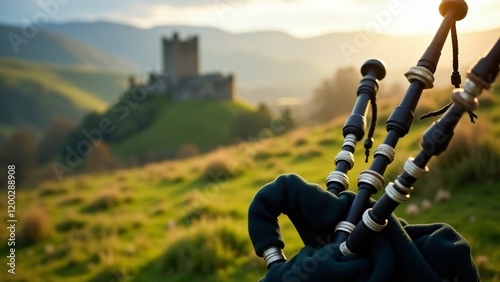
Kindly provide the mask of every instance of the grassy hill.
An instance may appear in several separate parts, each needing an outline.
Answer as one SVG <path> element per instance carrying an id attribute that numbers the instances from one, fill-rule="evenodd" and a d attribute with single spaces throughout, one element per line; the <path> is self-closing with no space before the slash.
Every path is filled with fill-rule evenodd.
<path id="1" fill-rule="evenodd" d="M 126 76 L 117 72 L 105 71 L 82 67 L 74 67 L 50 64 L 41 64 L 13 58 L 0 57 L 0 77 L 2 117 L 0 123 L 6 129 L 2 131 L 4 134 L 18 127 L 29 125 L 39 129 L 47 125 L 53 117 L 57 115 L 65 117 L 77 122 L 89 111 L 101 111 L 105 109 L 108 103 L 117 98 L 118 94 L 126 88 Z"/>
<path id="2" fill-rule="evenodd" d="M 142 155 L 143 156 L 153 152 L 159 152 L 165 154 L 174 154 L 183 145 L 190 144 L 195 146 L 202 152 L 221 146 L 231 144 L 235 141 L 231 131 L 235 118 L 242 114 L 256 111 L 252 107 L 241 102 L 221 101 L 189 101 L 178 103 L 169 103 L 165 101 L 160 101 L 160 107 L 158 116 L 148 128 L 118 144 L 113 145 L 113 152 L 120 156 L 125 157 Z"/>
<path id="3" fill-rule="evenodd" d="M 19 218 L 16 251 L 16 275 L 12 276 L 4 271 L 0 273 L 1 281 L 249 281 L 255 281 L 266 274 L 264 261 L 254 255 L 247 233 L 247 208 L 259 188 L 283 173 L 297 173 L 309 181 L 323 185 L 325 177 L 334 167 L 332 160 L 342 145 L 341 129 L 344 118 L 326 124 L 309 128 L 299 128 L 283 136 L 260 139 L 221 149 L 208 154 L 181 161 L 164 162 L 143 167 L 68 178 L 61 182 L 55 181 L 18 189 L 16 217 Z M 500 95 L 498 87 L 496 95 L 487 98 L 476 112 L 480 116 L 476 125 L 471 125 L 464 116 L 453 142 L 447 150 L 453 154 L 444 156 L 444 160 L 454 159 L 452 168 L 437 160 L 430 163 L 431 173 L 417 185 L 409 202 L 397 209 L 396 214 L 413 223 L 449 222 L 471 243 L 473 255 L 477 259 L 483 281 L 500 281 L 500 255 L 498 219 L 500 215 L 500 142 L 500 109 L 497 103 Z M 202 128 L 196 128 L 197 105 L 193 103 L 165 112 L 161 122 L 145 131 L 138 144 L 147 147 L 161 142 L 150 134 L 165 129 L 161 125 L 179 123 L 178 128 L 195 136 Z M 432 121 L 415 122 L 412 131 L 399 142 L 395 161 L 386 172 L 388 180 L 398 174 L 404 161 L 409 157 L 417 154 L 422 133 Z M 284 217 L 279 217 L 286 244 L 286 257 L 293 257 L 303 245 L 291 223 Z M 416 112 L 420 113 L 435 109 L 448 99 L 448 91 L 426 91 Z M 394 102 L 379 105 L 381 121 L 375 135 L 375 145 L 379 144 L 385 135 L 383 122 L 393 108 Z M 359 147 L 355 155 L 357 163 L 349 174 L 352 179 L 369 166 L 363 162 L 363 151 Z M 423 200 L 431 201 L 432 207 L 427 210 L 421 208 L 419 214 L 407 215 L 405 209 L 413 203 L 420 207 Z M 442 187 L 452 194 L 448 201 L 435 201 L 436 191 Z M 174 119 L 176 111 L 192 116 L 192 120 L 186 120 L 190 127 L 181 126 L 182 121 Z M 215 171 L 224 176 L 217 179 L 206 177 L 209 171 Z M 453 186 L 439 182 L 451 177 L 459 182 Z M 165 138 L 180 138 L 165 131 Z M 5 266 L 7 256 L 1 256 L 0 261 Z M 3 212 L 0 219 L 5 222 L 7 214 Z M 8 253 L 4 244 L 1 250 L 2 254 Z M 3 229 L 0 235 L 5 238 L 7 230 Z M 198 142 L 211 142 L 209 137 Z M 485 152 L 486 144 L 494 145 Z M 140 148 L 130 145 L 129 150 Z M 228 106 L 221 104 L 219 110 Z M 353 184 L 349 189 L 356 190 Z"/>
<path id="4" fill-rule="evenodd" d="M 4 40 L 0 40 L 0 56 L 22 59 L 36 62 L 45 63 L 58 64 L 70 66 L 77 66 L 90 67 L 96 69 L 102 69 L 110 71 L 121 71 L 126 70 L 133 71 L 137 70 L 137 67 L 123 59 L 92 46 L 53 32 L 43 30 L 39 30 L 28 39 L 23 37 L 25 33 L 22 28 L 10 26 L 0 25 L 0 34 Z"/>

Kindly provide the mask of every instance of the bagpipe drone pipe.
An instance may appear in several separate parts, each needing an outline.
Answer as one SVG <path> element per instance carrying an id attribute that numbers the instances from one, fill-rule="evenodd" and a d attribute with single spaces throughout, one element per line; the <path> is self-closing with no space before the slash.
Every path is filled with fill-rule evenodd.
<path id="1" fill-rule="evenodd" d="M 463 114 L 468 113 L 472 120 L 478 103 L 477 96 L 493 82 L 498 74 L 500 61 L 500 38 L 493 46 L 489 52 L 472 67 L 462 89 L 458 69 L 458 50 L 455 23 L 466 16 L 468 8 L 464 0 L 443 0 L 439 7 L 443 20 L 432 41 L 416 65 L 405 74 L 410 84 L 400 103 L 393 111 L 386 123 L 387 134 L 383 142 L 374 151 L 374 159 L 369 169 L 362 172 L 357 179 L 358 193 L 348 192 L 349 180 L 347 174 L 354 164 L 354 154 L 357 143 L 365 136 L 367 110 L 372 109 L 371 125 L 365 145 L 367 159 L 373 142 L 372 138 L 376 120 L 376 96 L 379 86 L 378 81 L 386 77 L 384 64 L 376 60 L 369 60 L 360 68 L 363 77 L 358 88 L 356 103 L 343 128 L 344 141 L 341 150 L 335 158 L 335 170 L 328 175 L 326 181 L 327 189 L 308 182 L 296 174 L 281 175 L 258 191 L 249 207 L 248 225 L 250 238 L 257 255 L 263 258 L 269 272 L 261 281 L 475 281 L 480 280 L 468 242 L 449 225 L 442 223 L 412 225 L 392 214 L 398 205 L 407 201 L 414 183 L 428 172 L 427 164 L 431 158 L 444 152 L 452 138 L 454 129 Z M 423 135 L 422 148 L 415 158 L 409 158 L 404 165 L 402 173 L 385 187 L 385 192 L 377 202 L 370 198 L 384 186 L 384 173 L 387 167 L 394 159 L 396 145 L 410 130 L 417 104 L 424 89 L 432 88 L 436 69 L 442 48 L 451 29 L 454 53 L 454 69 L 451 80 L 455 88 L 451 95 L 452 102 L 445 108 L 446 112 Z M 283 252 L 285 244 L 281 234 L 278 218 L 279 214 L 286 214 L 294 225 L 305 246 L 290 260 L 286 259 Z"/>

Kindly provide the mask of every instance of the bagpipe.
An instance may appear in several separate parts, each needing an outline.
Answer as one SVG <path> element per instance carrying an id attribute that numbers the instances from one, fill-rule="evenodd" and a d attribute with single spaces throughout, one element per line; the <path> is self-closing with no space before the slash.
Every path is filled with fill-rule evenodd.
<path id="1" fill-rule="evenodd" d="M 394 108 L 386 123 L 387 134 L 383 142 L 373 151 L 374 158 L 368 170 L 362 171 L 357 180 L 358 193 L 348 191 L 349 181 L 348 172 L 354 165 L 354 153 L 358 142 L 363 139 L 367 125 L 367 109 L 372 108 L 371 124 L 365 144 L 366 161 L 372 146 L 377 114 L 376 99 L 379 83 L 386 75 L 385 64 L 376 60 L 368 60 L 361 68 L 362 77 L 357 92 L 357 99 L 351 114 L 344 124 L 342 149 L 335 157 L 335 169 L 326 178 L 326 190 L 318 185 L 309 183 L 296 174 L 280 175 L 276 180 L 263 186 L 256 194 L 250 205 L 248 221 L 249 235 L 257 255 L 263 258 L 269 271 L 263 281 L 480 281 L 479 274 L 472 258 L 469 243 L 449 225 L 442 223 L 412 225 L 394 215 L 394 210 L 409 199 L 414 183 L 428 172 L 427 164 L 433 156 L 437 156 L 445 150 L 453 136 L 454 128 L 464 113 L 468 113 L 472 122 L 476 116 L 473 112 L 478 106 L 478 97 L 484 89 L 489 89 L 499 72 L 500 56 L 500 38 L 493 46 L 490 51 L 471 68 L 462 89 L 458 67 L 458 47 L 455 23 L 466 16 L 469 6 L 462 0 L 443 0 L 438 8 L 443 20 L 432 41 L 416 65 L 405 74 L 410 84 L 398 106 Z M 451 95 L 451 103 L 434 115 L 442 114 L 441 118 L 434 122 L 423 135 L 422 148 L 415 158 L 411 157 L 404 164 L 403 171 L 396 179 L 385 186 L 385 192 L 377 202 L 370 197 L 384 187 L 384 175 L 389 164 L 393 162 L 398 141 L 410 131 L 414 116 L 414 112 L 423 90 L 433 88 L 434 76 L 443 46 L 451 30 L 454 59 L 451 81 L 455 87 Z M 279 214 L 286 214 L 294 225 L 305 245 L 296 256 L 288 261 L 283 252 L 285 244 L 281 234 L 278 218 Z"/>

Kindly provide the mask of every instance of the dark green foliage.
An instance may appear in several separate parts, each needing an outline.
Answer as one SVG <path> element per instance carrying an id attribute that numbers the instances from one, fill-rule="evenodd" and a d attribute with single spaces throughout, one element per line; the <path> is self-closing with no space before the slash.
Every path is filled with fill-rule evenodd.
<path id="1" fill-rule="evenodd" d="M 243 113 L 236 117 L 232 129 L 232 133 L 234 137 L 243 140 L 250 140 L 261 139 L 266 137 L 264 133 L 265 130 L 271 128 L 272 116 L 268 108 L 264 105 L 260 105 L 258 111 L 256 112 Z"/>
<path id="2" fill-rule="evenodd" d="M 82 203 L 84 200 L 83 196 L 73 196 L 62 200 L 59 204 L 62 206 L 66 206 L 75 205 Z"/>
<path id="3" fill-rule="evenodd" d="M 61 187 L 44 187 L 46 188 L 42 188 L 38 194 L 42 197 L 47 197 L 59 195 L 64 194 L 68 192 L 67 190 Z"/>
<path id="4" fill-rule="evenodd" d="M 79 157 L 83 157 L 87 156 L 88 149 L 93 150 L 82 144 L 91 143 L 93 148 L 97 144 L 103 141 L 109 144 L 114 144 L 119 143 L 145 129 L 153 123 L 158 113 L 166 103 L 166 98 L 160 94 L 156 95 L 152 95 L 137 91 L 132 90 L 131 92 L 125 92 L 119 102 L 112 106 L 108 111 L 103 114 L 99 114 L 95 112 L 88 113 L 78 127 L 69 134 L 60 150 L 62 159 L 66 159 L 72 150 L 78 153 Z M 77 167 L 81 167 L 82 161 Z"/>
<path id="5" fill-rule="evenodd" d="M 83 228 L 86 224 L 86 221 L 82 219 L 76 218 L 69 218 L 60 223 L 56 225 L 56 230 L 60 232 L 67 232 L 74 229 L 79 229 Z"/>
<path id="6" fill-rule="evenodd" d="M 88 130 L 99 129 L 100 115 L 95 112 L 91 112 L 85 116 L 78 127 L 70 132 L 67 136 L 60 149 L 62 160 L 66 159 L 69 150 L 73 150 L 78 153 L 79 157 L 85 156 L 90 148 L 86 146 L 79 147 L 79 143 L 84 144 L 80 142 L 85 141 L 91 143 L 95 140 L 91 140 L 82 133 L 83 130 Z M 97 139 L 96 142 L 100 140 L 96 134 Z M 70 148 L 68 151 L 68 147 Z"/>
<path id="7" fill-rule="evenodd" d="M 304 160 L 320 156 L 324 153 L 322 151 L 316 148 L 306 148 L 299 152 L 296 158 L 298 160 Z"/>
<path id="8" fill-rule="evenodd" d="M 208 161 L 202 173 L 201 178 L 207 181 L 216 181 L 219 179 L 228 179 L 232 177 L 238 176 L 242 171 L 236 167 L 233 167 L 233 163 L 231 159 L 223 156 L 217 156 Z"/>
<path id="9" fill-rule="evenodd" d="M 282 132 L 278 132 L 280 133 L 284 133 L 290 131 L 296 127 L 297 126 L 297 122 L 294 117 L 293 113 L 291 109 L 288 107 L 281 111 L 280 116 L 277 123 L 280 124 L 283 128 Z"/>
<path id="10" fill-rule="evenodd" d="M 185 215 L 180 219 L 180 223 L 186 226 L 190 226 L 191 225 L 195 222 L 200 220 L 202 218 L 208 218 L 213 219 L 217 217 L 217 215 L 214 215 L 211 211 L 207 206 L 202 206 L 204 207 L 193 208 L 187 211 Z"/>
<path id="11" fill-rule="evenodd" d="M 459 188 L 468 183 L 484 183 L 499 179 L 500 175 L 500 152 L 490 144 L 484 143 L 486 144 L 480 144 L 472 150 L 468 150 L 464 149 L 464 152 L 454 158 L 440 160 L 433 167 L 433 172 L 429 175 L 429 179 L 434 179 L 435 185 L 440 185 L 437 187 L 454 187 Z"/>
<path id="12" fill-rule="evenodd" d="M 144 94 L 138 90 L 133 90 L 130 92 L 126 92 L 117 104 L 116 104 L 104 114 L 102 118 L 107 118 L 111 120 L 116 129 L 109 134 L 105 135 L 104 140 L 111 144 L 120 142 L 148 127 L 154 120 L 161 109 L 166 106 L 166 99 L 158 94 L 158 96 Z"/>
<path id="13" fill-rule="evenodd" d="M 39 152 L 38 161 L 41 165 L 46 162 L 56 155 L 60 149 L 66 137 L 76 127 L 75 123 L 68 119 L 60 117 L 55 117 L 51 122 L 43 131 L 41 139 L 39 143 Z"/>
<path id="14" fill-rule="evenodd" d="M 459 188 L 469 183 L 488 183 L 499 179 L 500 175 L 500 143 L 489 133 L 491 129 L 488 122 L 482 121 L 482 123 L 472 124 L 465 122 L 460 124 L 456 129 L 452 140 L 445 151 L 440 155 L 436 157 L 434 161 L 430 163 L 430 174 L 424 178 L 421 183 L 416 183 L 425 190 L 434 190 L 443 187 L 450 187 Z"/>
<path id="15" fill-rule="evenodd" d="M 121 167 L 120 160 L 115 157 L 113 157 L 107 144 L 103 142 L 99 143 L 95 143 L 92 148 L 92 153 L 88 155 L 85 159 L 85 172 L 89 173 L 91 172 L 95 172 L 111 170 Z"/>
<path id="16" fill-rule="evenodd" d="M 38 145 L 31 129 L 22 129 L 13 135 L 3 143 L 0 146 L 0 164 L 3 168 L 7 168 L 7 165 L 15 165 L 15 182 L 18 186 L 26 180 L 34 167 L 36 166 L 38 157 Z M 0 179 L 2 183 L 6 183 L 7 173 L 0 174 Z"/>
<path id="17" fill-rule="evenodd" d="M 218 270 L 223 269 L 231 264 L 235 258 L 248 254 L 250 248 L 246 237 L 239 234 L 227 224 L 217 224 L 214 228 L 208 225 L 214 223 L 204 223 L 203 226 L 172 244 L 167 250 L 163 258 L 163 269 L 167 277 L 174 277 L 179 274 L 186 273 L 199 277 L 206 275 L 214 274 Z"/>
<path id="18" fill-rule="evenodd" d="M 295 141 L 294 145 L 297 146 L 301 146 L 307 144 L 308 140 L 307 142 L 307 139 L 303 138 L 299 138 Z"/>
<path id="19" fill-rule="evenodd" d="M 125 281 L 129 281 L 133 278 L 133 274 L 129 273 L 126 273 L 123 269 L 119 270 L 120 268 L 105 267 L 101 272 L 96 275 L 96 276 L 89 280 L 89 282 L 106 282 Z"/>
<path id="20" fill-rule="evenodd" d="M 89 204 L 84 208 L 82 210 L 83 212 L 88 213 L 92 213 L 105 211 L 110 209 L 118 205 L 123 200 L 119 191 L 117 190 L 110 190 L 102 192 L 99 196 L 98 196 Z"/>
<path id="21" fill-rule="evenodd" d="M 46 239 L 51 235 L 53 231 L 51 222 L 49 217 L 43 209 L 39 208 L 34 208 L 22 215 L 22 220 L 20 224 L 19 239 L 24 245 L 29 245 L 33 244 L 38 243 Z"/>
<path id="22" fill-rule="evenodd" d="M 256 153 L 254 157 L 255 160 L 264 160 L 268 159 L 272 157 L 277 157 L 277 158 L 289 156 L 292 153 L 288 150 L 272 150 L 274 151 L 268 150 L 261 150 Z"/>
<path id="23" fill-rule="evenodd" d="M 325 138 L 323 139 L 319 141 L 318 140 L 318 144 L 324 146 L 328 146 L 332 145 L 336 143 L 336 140 L 332 138 Z"/>

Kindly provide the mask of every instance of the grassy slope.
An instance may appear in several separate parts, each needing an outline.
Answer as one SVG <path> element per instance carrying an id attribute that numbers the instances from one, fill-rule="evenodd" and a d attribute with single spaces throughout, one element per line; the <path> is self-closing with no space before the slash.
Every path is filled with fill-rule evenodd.
<path id="1" fill-rule="evenodd" d="M 149 152 L 161 150 L 168 152 L 175 152 L 181 146 L 188 143 L 196 145 L 201 151 L 205 151 L 218 145 L 223 145 L 232 143 L 231 132 L 232 122 L 237 115 L 250 111 L 254 111 L 251 107 L 240 102 L 235 103 L 226 101 L 222 102 L 218 101 L 187 101 L 180 103 L 166 103 L 165 108 L 161 111 L 153 124 L 143 131 L 133 136 L 122 143 L 113 146 L 113 150 L 116 154 L 124 157 L 136 155 L 147 155 Z M 203 139 L 199 138 L 203 135 Z"/>
<path id="2" fill-rule="evenodd" d="M 92 46 L 55 33 L 38 29 L 35 35 L 28 38 L 30 39 L 18 45 L 12 44 L 10 35 L 15 34 L 22 37 L 25 32 L 19 27 L 0 25 L 0 33 L 5 40 L 0 41 L 0 56 L 4 57 L 17 58 L 40 63 L 59 64 L 70 66 L 86 66 L 101 69 L 116 71 L 120 72 L 124 70 L 137 71 L 136 67 L 127 61 L 112 54 L 107 53 Z"/>
<path id="3" fill-rule="evenodd" d="M 105 103 L 99 98 L 84 90 L 74 86 L 72 84 L 60 79 L 58 75 L 43 65 L 15 59 L 1 58 L 0 71 L 0 75 L 6 79 L 7 79 L 10 84 L 20 87 L 26 81 L 31 81 L 39 83 L 45 87 L 60 93 L 81 107 L 89 110 L 104 109 Z"/>
<path id="4" fill-rule="evenodd" d="M 119 93 L 123 92 L 128 87 L 126 74 L 122 73 L 109 71 L 100 70 L 92 68 L 76 67 L 71 67 L 55 66 L 55 65 L 48 68 L 53 72 L 61 79 L 93 95 L 107 103 L 115 101 L 117 98 Z"/>
<path id="5" fill-rule="evenodd" d="M 118 93 L 122 92 L 126 86 L 126 76 L 117 72 L 99 71 L 94 68 L 74 67 L 46 64 L 40 64 L 17 59 L 0 57 L 0 77 L 8 87 L 17 91 L 21 91 L 28 97 L 31 95 L 37 95 L 35 89 L 27 86 L 42 85 L 45 93 L 51 93 L 51 97 L 45 97 L 43 105 L 37 105 L 51 113 L 46 115 L 59 114 L 66 116 L 64 113 L 69 109 L 60 109 L 61 105 L 55 100 L 65 100 L 72 104 L 72 106 L 82 113 L 90 111 L 102 111 L 107 107 L 107 103 L 111 102 L 118 97 Z M 7 135 L 15 128 L 8 124 L 2 124 L 1 132 Z M 80 115 L 75 121 L 76 123 L 81 117 Z M 69 114 L 68 117 L 73 117 L 73 114 Z M 47 100 L 47 98 L 53 99 L 53 101 Z"/>
<path id="6" fill-rule="evenodd" d="M 4 75 L 9 75 L 11 71 L 19 76 L 23 73 L 29 75 L 29 79 L 36 79 L 36 77 L 41 75 L 40 81 L 44 82 L 43 77 L 44 76 L 61 80 L 58 84 L 67 84 L 71 87 L 77 88 L 85 93 L 82 97 L 77 98 L 77 103 L 82 104 L 82 101 L 78 102 L 80 100 L 97 99 L 102 101 L 91 102 L 99 107 L 103 107 L 103 102 L 110 102 L 117 98 L 118 94 L 127 88 L 127 75 L 116 71 L 106 71 L 92 67 L 66 66 L 54 64 L 42 64 L 19 59 L 4 57 L 0 57 L 0 65 Z M 66 93 L 62 93 L 75 98 L 77 94 Z M 59 85 L 48 85 L 51 87 L 56 87 Z M 35 72 L 36 75 L 31 75 L 30 72 Z M 95 96 L 89 98 L 88 95 Z"/>
<path id="7" fill-rule="evenodd" d="M 332 159 L 342 145 L 341 128 L 343 119 L 326 125 L 295 130 L 284 136 L 222 149 L 211 154 L 179 162 L 166 162 L 135 169 L 68 178 L 61 182 L 50 182 L 18 192 L 18 216 L 21 220 L 29 209 L 40 206 L 48 215 L 48 221 L 56 228 L 50 237 L 35 245 L 17 248 L 17 281 L 161 281 L 255 281 L 266 273 L 262 260 L 254 255 L 248 238 L 246 216 L 248 206 L 257 190 L 281 173 L 296 172 L 311 182 L 322 184 L 326 175 L 334 168 Z M 496 178 L 483 182 L 472 183 L 462 187 L 452 187 L 452 201 L 434 204 L 434 208 L 415 217 L 406 217 L 403 212 L 406 205 L 420 202 L 426 198 L 433 200 L 434 190 L 429 188 L 420 193 L 418 185 L 409 203 L 397 209 L 396 214 L 405 217 L 412 223 L 448 222 L 464 235 L 473 246 L 473 256 L 486 255 L 489 261 L 480 269 L 484 281 L 500 281 L 500 256 L 498 220 L 500 213 L 498 201 L 500 197 L 500 179 Z M 396 161 L 387 171 L 393 174 L 398 172 L 403 161 L 418 152 L 418 141 L 429 122 L 414 124 L 413 130 L 398 144 Z M 244 172 L 217 180 L 207 181 L 199 179 L 203 169 L 215 158 L 224 159 L 227 166 Z M 197 253 L 185 263 L 179 256 L 180 269 L 188 269 L 194 264 L 199 267 L 168 274 L 165 268 L 165 254 L 176 248 L 184 249 L 186 255 L 194 247 Z M 287 245 L 285 251 L 289 258 L 301 248 L 301 243 L 293 227 L 286 218 L 280 218 L 282 229 Z M 481 120 L 500 121 L 500 112 L 498 106 L 477 110 Z M 219 237 L 241 242 L 243 252 L 233 258 L 235 249 L 216 242 Z M 357 163 L 350 173 L 351 177 L 368 168 L 360 148 L 356 152 Z M 107 198 L 116 199 L 99 211 L 98 199 Z M 380 125 L 376 135 L 376 145 L 386 134 Z M 496 138 L 500 138 L 500 130 L 494 125 Z M 232 231 L 222 237 L 219 233 L 227 229 Z M 204 220 L 194 221 L 199 214 L 205 216 Z M 4 266 L 6 258 L 2 255 L 0 261 Z M 203 265 L 210 269 L 204 273 Z M 0 278 L 5 277 L 5 272 L 1 272 Z M 84 212 L 91 209 L 95 212 Z"/>

